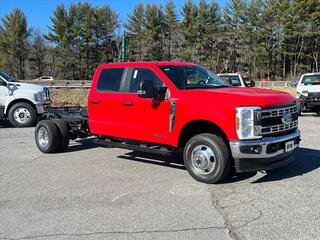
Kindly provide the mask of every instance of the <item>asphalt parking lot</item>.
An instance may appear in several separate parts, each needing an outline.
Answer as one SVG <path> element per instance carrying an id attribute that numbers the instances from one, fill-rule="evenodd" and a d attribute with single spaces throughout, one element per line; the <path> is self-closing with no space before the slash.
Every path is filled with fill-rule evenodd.
<path id="1" fill-rule="evenodd" d="M 90 139 L 73 142 L 68 152 L 61 154 L 44 155 L 38 151 L 34 142 L 33 128 L 19 129 L 10 127 L 4 122 L 0 122 L 0 239 L 186 239 L 319 239 L 320 231 L 320 117 L 309 115 L 300 117 L 300 125 L 303 140 L 296 154 L 297 158 L 295 162 L 283 168 L 272 171 L 238 175 L 219 185 L 205 185 L 192 179 L 177 159 L 142 154 L 114 148 L 103 148 L 93 145 Z"/>

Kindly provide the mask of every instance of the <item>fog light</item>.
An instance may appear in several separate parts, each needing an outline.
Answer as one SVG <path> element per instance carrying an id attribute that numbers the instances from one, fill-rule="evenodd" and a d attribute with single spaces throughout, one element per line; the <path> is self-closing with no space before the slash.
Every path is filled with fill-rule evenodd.
<path id="1" fill-rule="evenodd" d="M 261 154 L 262 150 L 262 146 L 260 145 L 257 145 L 253 146 L 242 146 L 241 145 L 240 150 L 242 153 L 251 154 Z"/>

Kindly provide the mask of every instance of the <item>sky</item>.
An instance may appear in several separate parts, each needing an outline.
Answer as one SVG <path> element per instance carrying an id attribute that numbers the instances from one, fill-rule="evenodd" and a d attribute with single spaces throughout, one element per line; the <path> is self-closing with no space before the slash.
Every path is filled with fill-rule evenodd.
<path id="1" fill-rule="evenodd" d="M 48 26 L 51 26 L 51 22 L 50 18 L 53 14 L 53 12 L 57 5 L 63 4 L 67 7 L 72 3 L 85 2 L 86 0 L 4 0 L 0 0 L 0 17 L 1 19 L 15 8 L 20 8 L 25 14 L 27 18 L 28 22 L 28 26 L 38 30 L 43 33 L 48 33 Z M 127 16 L 128 14 L 132 13 L 134 6 L 138 3 L 156 3 L 164 5 L 169 0 L 102 0 L 87 0 L 88 2 L 95 6 L 99 6 L 108 5 L 119 14 L 119 18 L 122 24 L 126 22 Z M 179 11 L 186 0 L 174 0 L 175 5 L 177 10 Z M 226 0 L 218 0 L 220 7 L 224 4 Z M 195 3 L 199 2 L 199 0 L 194 0 Z"/>

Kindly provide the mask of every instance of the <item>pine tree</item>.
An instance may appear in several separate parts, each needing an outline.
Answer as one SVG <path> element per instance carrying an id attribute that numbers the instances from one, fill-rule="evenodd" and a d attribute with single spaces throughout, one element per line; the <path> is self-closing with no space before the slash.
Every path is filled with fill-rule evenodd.
<path id="1" fill-rule="evenodd" d="M 19 79 L 25 79 L 26 75 L 26 71 L 25 67 L 27 59 L 28 53 L 28 45 L 27 41 L 30 33 L 30 31 L 27 26 L 27 20 L 23 12 L 19 9 L 15 9 L 11 12 L 2 19 L 2 26 L 0 26 L 0 53 L 3 57 L 2 63 L 4 68 L 11 74 Z"/>
<path id="2" fill-rule="evenodd" d="M 246 19 L 245 11 L 246 7 L 244 0 L 230 0 L 226 4 L 224 11 L 224 18 L 226 29 L 226 38 L 228 46 L 227 47 L 227 52 L 229 56 L 229 71 L 233 72 L 242 71 L 242 66 L 240 61 L 240 57 L 243 53 L 243 42 L 241 41 L 243 32 L 243 30 Z"/>
<path id="3" fill-rule="evenodd" d="M 55 9 L 53 17 L 50 17 L 52 23 L 52 27 L 49 27 L 49 33 L 44 37 L 48 40 L 52 42 L 56 45 L 56 54 L 58 58 L 57 63 L 59 68 L 61 72 L 59 74 L 61 78 L 67 79 L 71 78 L 70 69 L 72 66 L 72 61 L 70 61 L 72 56 L 71 45 L 72 37 L 71 30 L 71 26 L 72 22 L 68 12 L 64 5 L 60 5 Z"/>
<path id="4" fill-rule="evenodd" d="M 219 46 L 222 40 L 220 36 L 221 32 L 221 16 L 219 8 L 217 2 L 213 0 L 209 5 L 205 0 L 201 0 L 199 4 L 198 11 L 198 20 L 199 24 L 198 27 L 199 37 L 197 43 L 197 50 L 199 55 L 200 63 L 205 65 L 216 70 L 218 66 L 219 52 Z"/>
<path id="5" fill-rule="evenodd" d="M 146 50 L 146 60 L 161 60 L 163 59 L 164 33 L 164 15 L 162 9 L 158 5 L 154 4 L 147 4 L 145 14 L 145 25 L 144 23 L 145 31 L 145 36 L 146 42 L 145 46 Z"/>
<path id="6" fill-rule="evenodd" d="M 164 16 L 164 44 L 165 46 L 164 59 L 167 60 L 177 59 L 177 50 L 178 46 L 179 26 L 179 22 L 175 7 L 173 0 L 171 0 L 165 5 Z"/>
<path id="7" fill-rule="evenodd" d="M 145 53 L 143 50 L 145 34 L 144 28 L 145 20 L 145 10 L 144 5 L 141 3 L 136 5 L 131 15 L 128 15 L 128 22 L 125 26 L 126 31 L 129 39 L 129 41 L 127 49 L 129 59 L 132 60 L 136 61 L 141 60 L 144 58 Z"/>
<path id="8" fill-rule="evenodd" d="M 30 52 L 29 60 L 30 64 L 30 70 L 31 70 L 29 74 L 33 77 L 36 78 L 44 75 L 48 75 L 46 72 L 47 64 L 46 60 L 47 52 L 48 50 L 43 37 L 39 31 L 37 31 L 33 33 L 32 40 L 30 46 L 29 52 Z"/>
<path id="9" fill-rule="evenodd" d="M 180 52 L 180 58 L 184 60 L 189 61 L 199 62 L 199 58 L 196 47 L 197 39 L 199 38 L 198 25 L 199 27 L 198 18 L 198 6 L 191 1 L 193 0 L 189 0 L 183 5 L 181 14 L 182 14 L 183 19 L 181 25 L 181 32 L 183 37 Z"/>

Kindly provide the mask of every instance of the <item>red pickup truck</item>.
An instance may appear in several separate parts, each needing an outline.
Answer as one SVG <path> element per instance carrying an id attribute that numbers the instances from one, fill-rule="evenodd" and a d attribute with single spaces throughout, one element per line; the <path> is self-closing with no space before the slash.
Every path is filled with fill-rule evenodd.
<path id="1" fill-rule="evenodd" d="M 207 183 L 215 183 L 223 180 L 234 166 L 237 172 L 242 172 L 273 169 L 284 165 L 294 160 L 294 150 L 299 146 L 300 138 L 300 133 L 298 129 L 298 117 L 296 101 L 292 96 L 284 92 L 253 88 L 241 88 L 233 87 L 207 69 L 197 64 L 180 62 L 130 62 L 126 63 L 112 63 L 99 66 L 94 75 L 88 99 L 88 108 L 83 108 L 80 112 L 70 111 L 50 111 L 43 116 L 45 119 L 39 122 L 35 131 L 35 138 L 38 148 L 45 153 L 61 152 L 67 149 L 70 139 L 96 136 L 95 142 L 103 145 L 159 154 L 170 154 L 182 150 L 185 167 L 194 179 Z"/>

